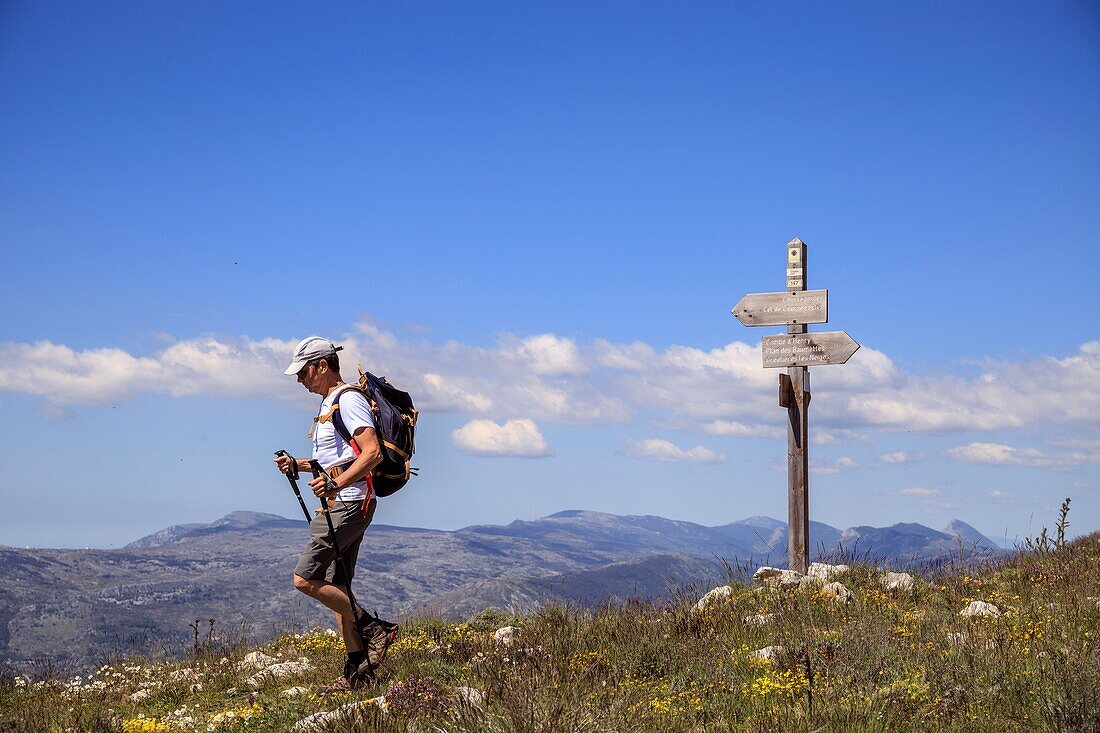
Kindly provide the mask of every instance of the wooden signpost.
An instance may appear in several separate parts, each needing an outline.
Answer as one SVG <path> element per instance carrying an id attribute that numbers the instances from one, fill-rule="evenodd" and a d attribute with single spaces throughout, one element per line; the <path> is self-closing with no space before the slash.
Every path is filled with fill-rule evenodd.
<path id="1" fill-rule="evenodd" d="M 779 404 L 788 409 L 788 567 L 804 574 L 808 567 L 808 407 L 811 397 L 808 380 L 808 366 L 844 364 L 860 346 L 844 332 L 827 332 L 809 333 L 807 324 L 828 322 L 828 290 L 806 290 L 806 244 L 796 237 L 786 247 L 786 291 L 746 295 L 731 311 L 746 326 L 787 325 L 787 334 L 762 337 L 763 368 L 787 367 L 787 374 L 779 374 Z"/>

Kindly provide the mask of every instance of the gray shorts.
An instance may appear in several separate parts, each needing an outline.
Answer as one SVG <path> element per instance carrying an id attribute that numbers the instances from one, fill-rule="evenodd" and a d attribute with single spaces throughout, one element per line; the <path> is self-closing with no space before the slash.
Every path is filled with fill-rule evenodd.
<path id="1" fill-rule="evenodd" d="M 342 586 L 348 584 L 353 576 L 363 534 L 373 518 L 377 502 L 373 497 L 364 515 L 362 501 L 343 501 L 337 500 L 330 502 L 330 514 L 344 565 L 349 573 L 346 578 L 336 560 L 336 553 L 331 541 L 327 522 L 323 514 L 318 513 L 309 524 L 310 539 L 293 572 L 306 580 L 324 580 Z"/>

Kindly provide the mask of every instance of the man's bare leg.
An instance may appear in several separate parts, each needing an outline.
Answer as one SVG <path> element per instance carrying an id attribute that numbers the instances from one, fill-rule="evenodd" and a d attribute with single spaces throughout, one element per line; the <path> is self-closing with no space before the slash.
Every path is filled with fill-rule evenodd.
<path id="1" fill-rule="evenodd" d="M 354 623 L 354 617 L 348 597 L 342 588 L 326 581 L 309 580 L 295 574 L 293 578 L 295 588 L 317 600 L 336 613 L 337 623 L 340 629 L 348 652 L 355 652 L 364 650 L 361 638 Z"/>
<path id="2" fill-rule="evenodd" d="M 359 634 L 353 617 L 343 615 L 338 613 L 335 617 L 346 645 L 347 651 L 352 652 L 364 650 L 361 634 Z"/>

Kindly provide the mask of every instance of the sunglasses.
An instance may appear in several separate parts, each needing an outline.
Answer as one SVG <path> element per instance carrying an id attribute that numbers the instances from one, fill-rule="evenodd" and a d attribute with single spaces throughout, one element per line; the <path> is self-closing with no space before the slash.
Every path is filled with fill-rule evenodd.
<path id="1" fill-rule="evenodd" d="M 302 380 L 310 369 L 315 366 L 320 362 L 318 361 L 310 361 L 297 372 L 296 376 L 299 381 Z"/>

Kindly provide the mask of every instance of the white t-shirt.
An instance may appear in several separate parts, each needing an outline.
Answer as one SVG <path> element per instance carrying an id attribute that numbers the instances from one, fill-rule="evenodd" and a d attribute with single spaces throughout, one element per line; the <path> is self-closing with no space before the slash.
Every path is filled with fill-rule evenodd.
<path id="1" fill-rule="evenodd" d="M 349 444 L 338 434 L 333 419 L 333 403 L 336 396 L 340 394 L 338 411 L 349 434 L 353 436 L 358 429 L 363 427 L 374 428 L 373 417 L 368 403 L 363 394 L 354 389 L 339 387 L 326 397 L 322 401 L 312 433 L 313 449 L 312 455 L 325 469 L 350 463 L 355 457 L 355 453 Z M 365 479 L 349 485 L 339 492 L 338 498 L 345 501 L 355 501 L 367 498 L 368 491 Z"/>

